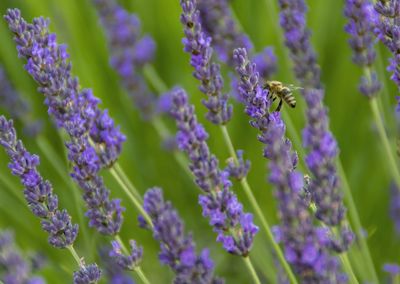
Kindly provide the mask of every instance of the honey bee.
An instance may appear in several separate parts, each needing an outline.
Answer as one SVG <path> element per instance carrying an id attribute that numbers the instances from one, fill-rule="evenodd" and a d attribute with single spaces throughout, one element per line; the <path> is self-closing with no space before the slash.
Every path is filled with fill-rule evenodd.
<path id="1" fill-rule="evenodd" d="M 276 81 L 267 81 L 263 87 L 269 91 L 269 97 L 273 102 L 277 99 L 279 98 L 280 100 L 279 104 L 276 110 L 274 111 L 280 111 L 282 107 L 284 100 L 290 107 L 294 108 L 296 105 L 296 100 L 292 93 L 293 91 L 298 89 L 302 89 L 303 88 L 293 86 L 293 85 L 284 86 L 282 82 Z"/>

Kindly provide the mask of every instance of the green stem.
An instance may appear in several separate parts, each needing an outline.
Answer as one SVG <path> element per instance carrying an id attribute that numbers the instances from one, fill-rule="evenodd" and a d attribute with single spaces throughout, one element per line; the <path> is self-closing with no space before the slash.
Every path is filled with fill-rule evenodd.
<path id="1" fill-rule="evenodd" d="M 341 255 L 339 256 L 343 265 L 344 269 L 349 277 L 350 277 L 350 283 L 359 284 L 359 282 L 355 275 L 350 262 L 348 258 L 347 252 L 343 254 L 339 254 Z"/>
<path id="2" fill-rule="evenodd" d="M 257 274 L 251 261 L 249 257 L 243 257 L 243 259 L 254 281 L 254 283 L 259 284 L 261 284 L 261 281 L 259 279 Z"/>
<path id="3" fill-rule="evenodd" d="M 259 205 L 249 185 L 246 176 L 240 182 L 246 195 L 254 209 L 257 216 L 260 220 L 263 228 L 267 236 L 268 240 L 272 246 L 281 264 L 288 275 L 289 279 L 290 279 L 291 283 L 297 283 L 296 277 L 294 275 L 289 265 L 285 259 L 284 255 L 281 249 L 274 239 L 270 226 Z M 237 165 L 239 163 L 236 152 L 235 152 L 233 144 L 226 126 L 222 125 L 221 124 L 220 128 L 222 132 L 224 139 L 226 145 L 227 145 L 229 152 L 231 156 L 234 160 Z"/>
<path id="4" fill-rule="evenodd" d="M 150 282 L 147 278 L 143 272 L 140 267 L 136 267 L 134 270 L 142 281 L 142 282 L 146 284 L 150 284 Z"/>
<path id="5" fill-rule="evenodd" d="M 139 200 L 134 196 L 121 179 L 114 168 L 111 168 L 110 171 L 112 175 L 115 179 L 120 185 L 123 190 L 129 198 L 140 213 L 145 219 L 147 223 L 151 226 L 153 226 L 150 218 L 141 205 Z"/>
<path id="6" fill-rule="evenodd" d="M 119 234 L 115 235 L 115 238 L 120 245 L 124 254 L 129 254 L 129 251 L 127 247 L 126 247 Z"/>
<path id="7" fill-rule="evenodd" d="M 154 67 L 153 65 L 148 64 L 146 65 L 145 65 L 143 69 L 144 75 L 150 82 L 153 86 L 155 90 L 161 94 L 168 91 L 168 87 L 167 86 L 158 74 L 158 73 Z"/>
<path id="8" fill-rule="evenodd" d="M 374 119 L 378 130 L 379 136 L 382 141 L 387 159 L 389 164 L 389 170 L 391 173 L 398 188 L 400 189 L 400 176 L 397 164 L 395 160 L 394 155 L 392 151 L 388 137 L 386 133 L 382 117 L 378 108 L 378 105 L 376 97 L 370 99 L 370 106 L 373 113 Z"/>
<path id="9" fill-rule="evenodd" d="M 75 250 L 73 246 L 74 245 L 71 245 L 66 248 L 70 251 L 70 252 L 77 263 L 79 267 L 83 267 L 84 265 L 81 259 Z"/>
<path id="10" fill-rule="evenodd" d="M 355 233 L 360 244 L 362 254 L 367 264 L 370 275 L 373 279 L 373 283 L 379 283 L 375 268 L 367 243 L 363 234 L 363 230 L 360 219 L 348 182 L 341 162 L 339 158 L 337 162 L 339 173 L 342 178 L 344 195 L 346 203 L 349 208 L 349 214 L 352 221 Z"/>
<path id="11" fill-rule="evenodd" d="M 135 186 L 133 184 L 129 179 L 117 161 L 113 166 L 114 170 L 115 168 L 115 172 L 120 178 L 120 179 L 135 197 L 137 200 L 142 201 L 142 197 Z"/>

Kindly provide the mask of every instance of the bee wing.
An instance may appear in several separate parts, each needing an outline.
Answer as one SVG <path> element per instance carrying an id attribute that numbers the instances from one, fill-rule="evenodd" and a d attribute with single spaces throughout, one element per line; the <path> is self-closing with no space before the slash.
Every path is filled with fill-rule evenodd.
<path id="1" fill-rule="evenodd" d="M 297 90 L 301 90 L 304 89 L 304 88 L 292 85 L 292 84 L 288 85 L 288 87 L 293 91 Z"/>

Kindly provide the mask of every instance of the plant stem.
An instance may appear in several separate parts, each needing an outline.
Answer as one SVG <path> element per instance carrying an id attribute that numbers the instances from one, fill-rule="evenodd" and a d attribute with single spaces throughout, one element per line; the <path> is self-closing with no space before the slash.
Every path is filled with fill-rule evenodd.
<path id="1" fill-rule="evenodd" d="M 83 267 L 84 265 L 81 259 L 75 250 L 73 246 L 74 245 L 71 245 L 66 248 L 70 251 L 70 252 L 77 263 L 79 267 Z"/>
<path id="2" fill-rule="evenodd" d="M 134 196 L 121 179 L 114 168 L 111 168 L 110 171 L 113 176 L 115 179 L 120 185 L 123 190 L 129 198 L 140 213 L 145 219 L 147 223 L 151 226 L 153 226 L 152 222 L 150 218 L 141 205 L 139 200 Z"/>
<path id="3" fill-rule="evenodd" d="M 251 274 L 255 284 L 261 284 L 261 282 L 258 277 L 253 265 L 249 257 L 243 257 L 243 259 L 250 273 Z"/>
<path id="4" fill-rule="evenodd" d="M 373 113 L 374 119 L 378 130 L 379 136 L 382 141 L 387 159 L 389 164 L 389 169 L 396 184 L 398 189 L 400 189 L 400 176 L 397 164 L 394 157 L 390 144 L 388 137 L 386 133 L 383 121 L 378 107 L 377 98 L 376 97 L 372 98 L 369 101 L 371 109 Z"/>
<path id="5" fill-rule="evenodd" d="M 158 74 L 158 73 L 154 67 L 153 65 L 147 64 L 146 64 L 143 69 L 144 75 L 151 83 L 153 86 L 155 90 L 161 94 L 167 91 L 168 91 L 168 87 Z"/>
<path id="6" fill-rule="evenodd" d="M 142 281 L 142 282 L 146 284 L 150 284 L 150 282 L 147 278 L 143 272 L 140 267 L 137 267 L 133 270 L 137 273 L 139 277 Z"/>
<path id="7" fill-rule="evenodd" d="M 249 185 L 246 176 L 240 182 L 243 189 L 250 202 L 254 209 L 257 216 L 260 220 L 263 228 L 267 236 L 268 240 L 272 246 L 278 258 L 289 278 L 292 283 L 297 283 L 296 277 L 294 275 L 289 265 L 285 259 L 284 255 L 281 249 L 274 239 L 270 226 L 259 205 Z M 234 149 L 233 144 L 228 131 L 225 125 L 221 125 L 220 128 L 222 132 L 224 139 L 225 143 L 227 146 L 230 154 L 236 164 L 240 163 L 239 162 L 236 153 Z"/>
<path id="8" fill-rule="evenodd" d="M 127 247 L 126 247 L 119 234 L 118 234 L 114 236 L 116 237 L 115 238 L 117 242 L 118 242 L 122 249 L 123 253 L 128 254 L 129 254 L 129 251 Z"/>
<path id="9" fill-rule="evenodd" d="M 339 256 L 343 265 L 344 269 L 349 276 L 350 278 L 350 283 L 358 284 L 359 282 L 354 273 L 350 262 L 348 258 L 347 253 L 343 253 L 345 254 L 340 254 Z"/>
<path id="10" fill-rule="evenodd" d="M 114 170 L 115 168 L 115 172 L 119 177 L 120 179 L 135 197 L 137 200 L 142 201 L 142 198 L 140 194 L 137 189 L 129 179 L 117 161 L 113 166 Z"/>
<path id="11" fill-rule="evenodd" d="M 351 192 L 351 191 L 341 162 L 339 158 L 337 163 L 339 174 L 342 178 L 343 185 L 343 189 L 347 206 L 349 207 L 349 211 L 350 217 L 352 221 L 355 233 L 360 244 L 362 254 L 365 259 L 367 263 L 368 269 L 371 275 L 370 275 L 373 279 L 373 283 L 379 283 L 379 282 L 373 262 L 365 237 L 362 232 L 363 231 L 359 215 L 353 198 Z"/>

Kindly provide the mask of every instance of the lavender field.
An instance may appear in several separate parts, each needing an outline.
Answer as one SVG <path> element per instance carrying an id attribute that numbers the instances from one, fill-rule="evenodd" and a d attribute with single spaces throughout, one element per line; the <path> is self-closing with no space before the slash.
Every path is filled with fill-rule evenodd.
<path id="1" fill-rule="evenodd" d="M 178 283 L 183 284 L 242 283 L 400 283 L 400 9 L 400 0 L 346 0 L 342 1 L 256 0 L 0 0 L 0 51 L 0 284 L 74 283 Z"/>

